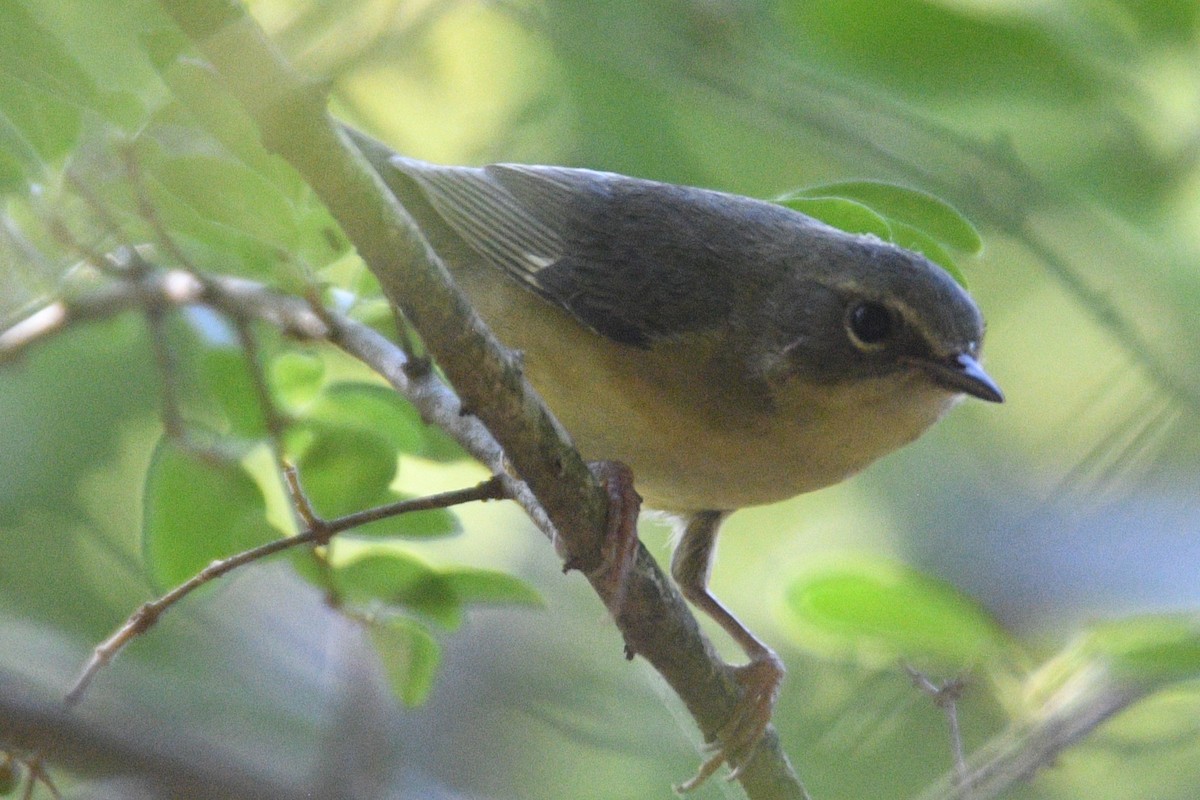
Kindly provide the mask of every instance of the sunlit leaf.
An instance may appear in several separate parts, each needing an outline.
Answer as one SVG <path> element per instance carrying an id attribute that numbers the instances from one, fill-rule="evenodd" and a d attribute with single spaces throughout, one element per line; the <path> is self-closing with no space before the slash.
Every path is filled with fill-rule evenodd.
<path id="1" fill-rule="evenodd" d="M 819 196 L 809 196 L 805 193 L 793 193 L 778 199 L 779 203 L 845 231 L 855 233 L 872 234 L 885 241 L 892 241 L 892 230 L 887 220 L 862 203 L 846 198 Z"/>
<path id="2" fill-rule="evenodd" d="M 815 573 L 792 584 L 787 595 L 787 611 L 802 644 L 871 660 L 894 661 L 898 659 L 921 661 L 930 659 L 961 668 L 1005 651 L 1007 638 L 1002 629 L 977 603 L 948 584 L 899 564 L 879 561 L 835 568 Z"/>
<path id="3" fill-rule="evenodd" d="M 187 579 L 216 559 L 224 558 L 274 539 L 277 534 L 266 521 L 265 501 L 256 483 L 237 465 L 211 463 L 186 450 L 165 437 L 156 448 L 146 478 L 143 512 L 143 550 L 147 571 L 158 588 L 173 586 Z"/>
<path id="4" fill-rule="evenodd" d="M 901 247 L 920 253 L 947 271 L 955 281 L 967 289 L 966 278 L 946 249 L 938 242 L 921 230 L 906 224 L 894 221 L 892 225 L 894 233 L 894 242 Z"/>
<path id="5" fill-rule="evenodd" d="M 923 191 L 881 181 L 850 181 L 829 184 L 805 189 L 797 194 L 809 197 L 842 197 L 856 200 L 887 218 L 901 222 L 926 233 L 930 238 L 967 253 L 977 253 L 982 247 L 982 241 L 977 230 L 958 210 L 940 198 Z"/>

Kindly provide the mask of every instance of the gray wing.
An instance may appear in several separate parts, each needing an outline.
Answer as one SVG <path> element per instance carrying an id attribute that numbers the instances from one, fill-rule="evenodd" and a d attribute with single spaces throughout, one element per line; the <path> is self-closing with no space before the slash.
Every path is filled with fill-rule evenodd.
<path id="1" fill-rule="evenodd" d="M 566 213 L 581 182 L 578 175 L 572 182 L 570 169 L 516 165 L 497 165 L 481 168 L 439 166 L 397 155 L 390 159 L 391 164 L 417 182 L 438 214 L 467 244 L 512 278 L 541 294 L 546 292 L 537 275 L 544 269 L 560 261 L 567 254 L 562 215 Z M 519 186 L 520 197 L 496 178 L 499 171 L 509 172 Z M 589 176 L 601 181 L 613 176 L 589 172 Z M 556 219 L 551 212 L 555 208 L 560 216 Z"/>
<path id="2" fill-rule="evenodd" d="M 731 218 L 726 195 L 582 169 L 506 164 L 477 168 L 439 166 L 394 155 L 388 162 L 419 186 L 432 209 L 460 239 L 505 275 L 565 310 L 594 331 L 622 343 L 645 347 L 659 340 L 718 326 L 728 317 L 737 278 L 734 267 L 746 257 L 729 231 L 747 220 Z"/>

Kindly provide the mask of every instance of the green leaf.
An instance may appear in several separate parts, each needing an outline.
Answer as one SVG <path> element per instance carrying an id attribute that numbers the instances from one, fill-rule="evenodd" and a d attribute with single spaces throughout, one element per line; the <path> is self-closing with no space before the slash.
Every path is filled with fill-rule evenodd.
<path id="1" fill-rule="evenodd" d="M 188 204 L 203 219 L 224 227 L 237 230 L 283 253 L 293 252 L 299 235 L 291 206 L 272 184 L 237 160 L 217 154 L 187 153 L 160 151 L 151 160 L 146 148 L 141 148 L 147 157 L 154 176 L 163 188 Z"/>
<path id="2" fill-rule="evenodd" d="M 339 384 L 322 394 L 314 406 L 305 425 L 288 433 L 288 451 L 300 454 L 294 458 L 304 490 L 321 516 L 331 518 L 391 503 L 405 498 L 390 489 L 397 472 L 399 452 L 405 447 L 423 447 L 424 430 L 406 402 L 388 389 L 368 384 Z M 353 537 L 383 537 L 430 538 L 456 534 L 462 530 L 457 516 L 447 508 L 410 512 L 360 525 L 344 534 Z M 414 441 L 410 434 L 413 430 L 420 438 Z"/>
<path id="3" fill-rule="evenodd" d="M 869 660 L 934 660 L 959 668 L 1001 654 L 1008 646 L 1007 637 L 999 625 L 973 600 L 946 583 L 902 565 L 880 561 L 825 570 L 794 583 L 788 591 L 786 608 L 802 643 Z"/>
<path id="4" fill-rule="evenodd" d="M 263 438 L 266 434 L 264 413 L 257 400 L 244 352 L 237 347 L 214 347 L 202 346 L 197 363 L 204 390 L 213 400 L 226 425 L 223 430 L 235 436 L 251 439 Z"/>
<path id="5" fill-rule="evenodd" d="M 8 366 L 0 380 L 0 515 L 0 526 L 19 526 L 27 516 L 45 510 L 61 513 L 73 505 L 81 483 L 115 459 L 122 442 L 112 431 L 125 429 L 152 412 L 159 385 L 143 320 L 127 315 L 87 327 L 71 328 L 31 349 L 18 370 Z"/>
<path id="6" fill-rule="evenodd" d="M 11 132 L 18 133 L 22 142 L 36 152 L 40 159 L 51 160 L 64 155 L 75 143 L 80 132 L 83 109 L 93 106 L 98 96 L 95 84 L 60 40 L 50 33 L 25 9 L 15 2 L 0 3 L 0 105 Z M 8 141 L 0 140 L 0 145 L 12 156 Z"/>
<path id="7" fill-rule="evenodd" d="M 381 604 L 401 608 L 418 613 L 449 629 L 457 628 L 461 624 L 463 616 L 462 602 L 451 583 L 446 577 L 414 556 L 394 550 L 374 552 L 335 567 L 333 571 L 334 586 L 346 600 L 361 605 Z"/>
<path id="8" fill-rule="evenodd" d="M 146 478 L 143 511 L 143 552 L 147 570 L 155 586 L 161 589 L 177 585 L 191 577 L 215 559 L 224 558 L 274 539 L 278 536 L 267 522 L 264 498 L 256 483 L 239 466 L 210 463 L 183 449 L 165 436 L 159 443 L 152 458 Z"/>
<path id="9" fill-rule="evenodd" d="M 467 457 L 461 446 L 440 428 L 435 425 L 426 425 L 422 422 L 423 443 L 419 455 L 429 460 L 444 463 L 462 460 Z M 420 420 L 415 408 L 411 410 L 415 419 Z"/>
<path id="10" fill-rule="evenodd" d="M 465 603 L 471 604 L 542 606 L 542 599 L 535 589 L 526 582 L 512 575 L 495 571 L 463 567 L 444 570 L 443 575 L 452 591 Z"/>
<path id="11" fill-rule="evenodd" d="M 880 181 L 849 181 L 804 189 L 794 194 L 803 197 L 822 197 L 833 196 L 853 199 L 869 207 L 885 217 L 924 231 L 930 238 L 954 248 L 971 254 L 978 253 L 982 247 L 982 241 L 977 230 L 957 209 L 934 195 L 919 190 Z"/>
<path id="12" fill-rule="evenodd" d="M 321 357 L 313 353 L 292 349 L 284 352 L 272 359 L 269 367 L 270 383 L 284 405 L 294 411 L 309 407 L 318 396 L 322 386 L 325 374 L 325 363 Z"/>
<path id="13" fill-rule="evenodd" d="M 234 160 L 264 175 L 278 175 L 279 165 L 261 145 L 258 127 L 224 85 L 215 71 L 208 64 L 191 59 L 172 59 L 161 74 L 168 87 L 188 113 Z M 166 44 L 168 49 L 175 45 L 169 40 Z"/>
<path id="14" fill-rule="evenodd" d="M 327 424 L 366 429 L 386 437 L 396 452 L 420 456 L 441 461 L 457 460 L 463 457 L 461 449 L 440 430 L 423 422 L 415 408 L 394 390 L 375 384 L 356 382 L 342 382 L 328 387 L 309 412 L 309 417 Z"/>
<path id="15" fill-rule="evenodd" d="M 805 192 L 788 194 L 776 201 L 781 204 L 845 231 L 863 234 L 872 234 L 885 241 L 892 241 L 893 233 L 888 221 L 864 204 L 845 198 L 822 196 L 810 196 Z"/>
<path id="16" fill-rule="evenodd" d="M 0 106 L 0 192 L 17 191 L 25 188 L 26 184 L 39 179 L 43 171 L 42 159 L 34 147 L 14 121 L 9 118 L 5 112 L 3 106 Z M 0 103 L 4 102 L 4 98 L 0 96 Z M 0 95 L 4 93 L 0 85 Z"/>
<path id="17" fill-rule="evenodd" d="M 387 441 L 394 453 L 420 454 L 424 447 L 424 426 L 412 406 L 394 390 L 380 385 L 360 382 L 341 382 L 328 386 L 306 415 L 312 420 L 329 425 L 371 431 Z"/>
<path id="18" fill-rule="evenodd" d="M 1074 17 L 1069 33 L 1045 16 L 1011 4 L 970 4 L 921 0 L 890 0 L 884 3 L 867 0 L 789 0 L 773 5 L 780 26 L 779 39 L 804 49 L 803 58 L 832 66 L 840 75 L 919 99 L 930 105 L 960 101 L 966 118 L 981 109 L 981 99 L 988 98 L 1020 108 L 1023 100 L 1036 99 L 1039 108 L 1082 107 L 1115 80 L 1101 58 L 1080 58 L 1079 42 L 1086 37 L 1086 14 Z M 1131 14 L 1133 8 L 1162 6 L 1160 1 L 1118 4 L 1122 14 Z M 875 114 L 890 119 L 891 112 L 879 111 Z M 1122 18 L 1122 26 L 1136 24 Z M 1146 33 L 1137 27 L 1139 38 Z"/>
<path id="19" fill-rule="evenodd" d="M 210 186 L 201 172 L 199 158 L 186 159 L 163 148 L 184 145 L 183 140 L 196 134 L 195 130 L 181 129 L 174 135 L 178 141 L 161 147 L 151 141 L 149 133 L 163 133 L 158 129 L 140 136 L 135 143 L 135 158 L 143 174 L 142 186 L 157 219 L 190 263 L 225 274 L 237 274 L 278 283 L 282 265 L 291 254 L 286 245 L 264 239 L 238 225 L 243 218 L 251 228 L 259 227 L 253 221 L 255 200 L 248 197 L 230 197 L 230 207 L 241 207 L 241 212 L 233 214 L 222 208 L 220 185 L 236 192 L 237 177 L 214 178 Z M 123 211 L 136 220 L 126 174 L 111 173 L 88 176 L 101 191 L 101 200 L 113 211 Z M 232 160 L 209 156 L 205 163 L 219 171 L 224 163 L 235 164 Z M 258 213 L 266 213 L 266 207 L 280 208 L 279 204 L 267 202 L 258 207 Z M 157 173 L 161 167 L 164 171 L 165 183 Z M 208 215 L 211 210 L 218 214 L 215 219 Z M 276 232 L 287 226 L 275 226 Z"/>
<path id="20" fill-rule="evenodd" d="M 429 694 L 441 660 L 441 648 L 433 637 L 421 626 L 413 621 L 398 618 L 372 621 L 370 633 L 393 691 L 406 706 L 413 707 L 424 703 Z"/>
<path id="21" fill-rule="evenodd" d="M 920 253 L 946 270 L 957 283 L 964 288 L 968 288 L 965 277 L 954 260 L 940 244 L 920 230 L 904 223 L 893 222 L 892 226 L 895 233 L 894 243 L 902 247 Z"/>
<path id="22" fill-rule="evenodd" d="M 428 539 L 455 535 L 461 532 L 462 528 L 458 517 L 449 509 L 430 509 L 422 511 L 408 512 L 389 519 L 379 521 L 353 530 L 348 533 L 353 536 L 396 537 L 414 539 Z"/>
<path id="23" fill-rule="evenodd" d="M 300 577 L 320 590 L 323 594 L 327 594 L 333 590 L 332 581 L 332 574 L 323 558 L 319 557 L 316 551 L 310 547 L 298 547 L 289 551 L 291 564 Z"/>
<path id="24" fill-rule="evenodd" d="M 318 269 L 348 251 L 348 242 L 324 205 L 318 201 L 309 186 L 281 158 L 263 148 L 257 126 L 210 67 L 195 61 L 182 59 L 173 62 L 163 75 L 179 105 L 159 118 L 173 152 L 183 154 L 182 164 L 165 164 L 172 171 L 162 179 L 196 207 L 205 218 L 238 229 L 257 240 L 287 253 L 297 263 Z M 190 131 L 188 148 L 180 148 L 171 128 L 198 126 L 204 131 Z M 220 174 L 213 174 L 204 158 L 216 158 L 224 168 Z"/>
<path id="25" fill-rule="evenodd" d="M 396 497 L 389 489 L 397 470 L 397 454 L 384 436 L 364 429 L 321 425 L 309 425 L 289 436 L 289 443 L 295 445 L 301 454 L 295 460 L 302 486 L 317 512 L 323 517 L 332 518 L 392 501 Z M 308 439 L 296 445 L 297 440 Z"/>

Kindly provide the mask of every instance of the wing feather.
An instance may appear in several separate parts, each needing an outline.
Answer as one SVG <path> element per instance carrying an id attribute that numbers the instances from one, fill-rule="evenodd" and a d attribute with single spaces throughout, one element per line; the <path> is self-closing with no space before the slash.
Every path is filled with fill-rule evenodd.
<path id="1" fill-rule="evenodd" d="M 587 327 L 618 342 L 640 347 L 725 324 L 736 292 L 742 265 L 752 260 L 753 229 L 755 216 L 793 213 L 766 204 L 704 190 L 672 186 L 591 170 L 531 165 L 499 164 L 479 168 L 439 166 L 395 155 L 389 163 L 418 185 L 432 209 L 452 231 L 488 263 L 519 283 L 572 315 Z"/>
<path id="2" fill-rule="evenodd" d="M 540 292 L 542 288 L 537 279 L 538 272 L 561 259 L 566 251 L 561 229 L 543 211 L 548 204 L 523 202 L 494 177 L 495 168 L 443 167 L 397 156 L 391 162 L 422 187 L 430 203 L 443 219 L 473 248 L 518 281 Z M 538 193 L 549 201 L 555 193 Z"/>

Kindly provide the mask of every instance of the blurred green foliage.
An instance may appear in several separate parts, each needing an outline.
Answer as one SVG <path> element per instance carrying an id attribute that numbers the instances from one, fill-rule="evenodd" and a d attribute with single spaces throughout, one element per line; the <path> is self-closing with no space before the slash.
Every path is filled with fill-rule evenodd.
<path id="1" fill-rule="evenodd" d="M 981 663 L 991 669 L 1017 661 L 1015 649 L 1000 625 L 970 599 L 947 584 L 895 563 L 874 562 L 844 565 L 815 573 L 794 582 L 787 593 L 787 607 L 799 641 L 814 650 L 827 650 L 836 655 L 885 668 L 899 662 L 952 675 L 967 672 Z"/>
<path id="2" fill-rule="evenodd" d="M 966 286 L 966 279 L 947 249 L 952 248 L 976 255 L 983 246 L 977 230 L 953 207 L 929 194 L 901 186 L 875 181 L 854 181 L 815 187 L 789 193 L 778 199 L 781 203 L 847 231 L 870 234 L 923 254 L 946 269 L 961 284 Z"/>
<path id="3" fill-rule="evenodd" d="M 444 0 L 253 0 L 251 10 L 300 70 L 329 81 L 335 112 L 414 156 L 457 164 L 502 160 L 586 166 L 794 201 L 810 213 L 918 247 L 966 275 L 989 320 L 988 365 L 1011 399 L 1003 411 L 965 406 L 920 442 L 846 485 L 732 519 L 717 566 L 714 591 L 781 650 L 791 669 L 776 723 L 814 798 L 911 797 L 951 767 L 944 717 L 891 660 L 927 658 L 939 680 L 975 669 L 959 710 L 968 751 L 1071 697 L 1088 674 L 1150 696 L 1009 797 L 1191 800 L 1200 784 L 1196 741 L 1196 562 L 1200 307 L 1200 9 L 1184 0 L 1098 2 L 719 0 L 530 0 L 499 4 Z M 561 579 L 546 543 L 491 507 L 396 518 L 336 544 L 321 562 L 306 554 L 190 600 L 101 676 L 90 712 L 99 725 L 132 705 L 162 750 L 199 764 L 194 742 L 218 743 L 249 769 L 308 780 L 313 754 L 340 740 L 385 759 L 342 760 L 321 796 L 383 796 L 396 787 L 494 797 L 661 797 L 695 766 L 691 726 L 674 722 L 654 676 L 625 665 L 615 636 L 581 583 Z M 150 0 L 51 0 L 0 3 L 0 318 L 5 328 L 54 297 L 88 294 L 106 281 L 82 256 L 138 244 L 153 263 L 253 278 L 289 292 L 318 288 L 326 302 L 384 328 L 394 323 L 329 214 L 282 161 L 263 150 L 253 126 Z M 0 371 L 0 676 L 60 696 L 87 651 L 151 594 L 220 556 L 295 528 L 263 444 L 267 431 L 251 373 L 228 321 L 190 313 L 168 327 L 186 419 L 235 449 L 241 461 L 219 468 L 161 440 L 162 382 L 145 322 L 135 315 L 67 331 Z M 319 511 L 328 515 L 478 480 L 455 447 L 361 368 L 336 354 L 259 332 L 269 392 L 294 423 L 283 441 Z M 339 647 L 374 665 L 371 677 L 416 711 L 337 704 L 372 682 L 330 656 Z M 342 603 L 374 650 L 313 610 L 327 593 Z M 85 791 L 101 765 L 49 754 Z M 534 582 L 550 609 L 533 613 L 537 595 L 505 569 Z M 646 524 L 644 537 L 665 558 L 664 536 Z M 865 553 L 889 568 L 857 571 Z"/>

